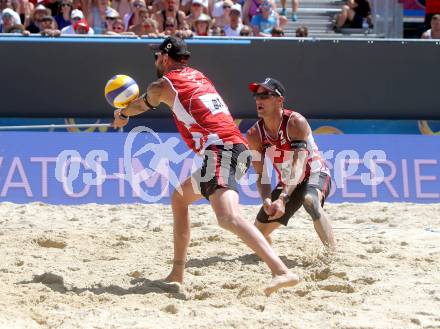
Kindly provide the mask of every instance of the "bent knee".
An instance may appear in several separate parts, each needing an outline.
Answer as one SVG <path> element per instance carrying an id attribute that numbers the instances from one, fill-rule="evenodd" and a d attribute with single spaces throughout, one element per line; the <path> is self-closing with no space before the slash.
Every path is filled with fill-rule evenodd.
<path id="1" fill-rule="evenodd" d="M 307 193 L 304 197 L 303 204 L 304 208 L 309 215 L 311 216 L 313 220 L 316 220 L 320 219 L 320 209 L 321 207 L 318 195 L 317 194 Z"/>

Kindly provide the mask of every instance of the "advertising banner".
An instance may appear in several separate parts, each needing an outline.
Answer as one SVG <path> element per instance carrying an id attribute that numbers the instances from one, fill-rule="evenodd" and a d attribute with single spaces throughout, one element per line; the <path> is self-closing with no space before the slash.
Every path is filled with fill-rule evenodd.
<path id="1" fill-rule="evenodd" d="M 156 133 L 152 129 L 140 126 L 127 133 L 101 134 L 97 133 L 35 132 L 0 132 L 0 201 L 17 203 L 42 202 L 53 204 L 77 204 L 92 203 L 107 204 L 130 203 L 170 203 L 170 195 L 178 185 L 201 165 L 202 159 L 187 148 L 177 133 Z M 332 187 L 329 202 L 368 202 L 372 201 L 433 203 L 440 202 L 440 139 L 436 136 L 412 135 L 318 135 L 315 139 L 331 171 Z M 259 204 L 260 200 L 255 185 L 255 175 L 252 169 L 240 181 L 240 199 L 242 204 Z M 275 175 L 272 169 L 271 176 L 275 184 Z"/>

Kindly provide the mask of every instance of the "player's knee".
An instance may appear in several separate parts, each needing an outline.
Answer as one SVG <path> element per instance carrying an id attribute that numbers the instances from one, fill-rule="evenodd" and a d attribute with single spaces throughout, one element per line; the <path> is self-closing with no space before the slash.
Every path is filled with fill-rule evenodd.
<path id="1" fill-rule="evenodd" d="M 303 204 L 304 208 L 309 215 L 310 215 L 313 220 L 319 220 L 321 216 L 320 213 L 320 204 L 319 200 L 318 195 L 317 193 L 307 193 L 304 197 Z"/>
<path id="2" fill-rule="evenodd" d="M 345 5 L 343 6 L 342 7 L 342 13 L 346 13 L 345 14 L 349 12 L 350 11 L 350 7 L 346 5 Z"/>
<path id="3" fill-rule="evenodd" d="M 224 229 L 231 231 L 235 231 L 235 228 L 239 225 L 240 217 L 237 215 L 232 214 L 228 214 L 226 215 L 220 216 L 217 218 L 219 226 L 223 228 Z"/>
<path id="4" fill-rule="evenodd" d="M 175 190 L 172 195 L 171 200 L 172 206 L 175 207 L 186 207 L 188 206 L 188 202 L 186 201 L 184 197 L 179 191 Z"/>

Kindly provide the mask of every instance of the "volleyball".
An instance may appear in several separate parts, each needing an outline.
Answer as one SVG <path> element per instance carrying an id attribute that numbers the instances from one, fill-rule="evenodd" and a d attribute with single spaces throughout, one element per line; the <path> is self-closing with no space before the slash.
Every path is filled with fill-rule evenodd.
<path id="1" fill-rule="evenodd" d="M 115 75 L 108 81 L 105 87 L 105 92 L 104 92 L 106 99 L 111 106 L 117 108 L 125 108 L 128 104 L 139 96 L 139 88 L 135 80 L 130 77 L 126 75 Z"/>

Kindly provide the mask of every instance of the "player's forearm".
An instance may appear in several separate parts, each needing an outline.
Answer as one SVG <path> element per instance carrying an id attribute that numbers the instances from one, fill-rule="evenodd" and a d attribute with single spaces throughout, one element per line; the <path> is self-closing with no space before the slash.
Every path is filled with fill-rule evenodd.
<path id="1" fill-rule="evenodd" d="M 307 157 L 307 153 L 305 152 L 300 151 L 294 158 L 291 175 L 288 182 L 284 185 L 283 189 L 281 194 L 285 194 L 289 196 L 291 195 L 298 185 L 302 180 L 303 179 L 306 165 Z"/>
<path id="2" fill-rule="evenodd" d="M 147 106 L 146 106 L 141 97 L 137 99 L 131 103 L 125 108 L 120 111 L 120 115 L 127 117 L 135 116 L 144 112 L 148 110 Z"/>
<path id="3" fill-rule="evenodd" d="M 263 184 L 261 181 L 261 176 L 257 181 L 257 189 L 259 193 L 262 200 L 265 200 L 266 198 L 270 198 L 271 194 L 271 185 L 269 184 Z"/>

